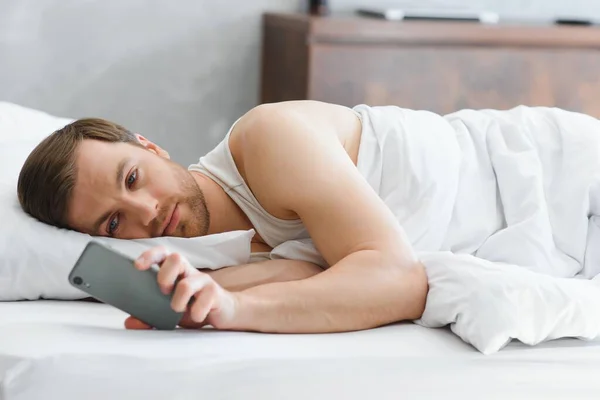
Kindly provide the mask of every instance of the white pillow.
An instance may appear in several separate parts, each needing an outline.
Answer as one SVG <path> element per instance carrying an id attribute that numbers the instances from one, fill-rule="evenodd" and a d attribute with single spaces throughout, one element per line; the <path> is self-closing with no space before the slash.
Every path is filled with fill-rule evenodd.
<path id="1" fill-rule="evenodd" d="M 558 278 L 534 272 L 519 266 L 495 263 L 468 255 L 457 255 L 449 253 L 423 253 L 418 255 L 426 267 L 429 281 L 429 290 L 425 311 L 421 319 L 414 322 L 425 327 L 435 328 L 450 325 L 453 332 L 485 354 L 496 353 L 513 339 L 532 345 L 558 338 L 571 337 L 590 340 L 600 338 L 600 281 L 570 278 Z"/>
<path id="2" fill-rule="evenodd" d="M 91 236 L 45 225 L 25 214 L 18 203 L 16 188 L 19 172 L 29 153 L 44 137 L 67 124 L 72 120 L 52 116 L 47 113 L 0 101 L 0 301 L 31 300 L 42 298 L 57 299 L 76 299 L 86 297 L 84 293 L 72 287 L 67 280 L 67 276 L 86 244 L 92 240 Z M 134 258 L 146 249 L 159 244 L 165 245 L 172 251 L 181 252 L 195 267 L 214 269 L 248 262 L 253 231 L 238 231 L 198 238 L 161 238 L 127 241 L 105 238 L 97 239 Z"/>

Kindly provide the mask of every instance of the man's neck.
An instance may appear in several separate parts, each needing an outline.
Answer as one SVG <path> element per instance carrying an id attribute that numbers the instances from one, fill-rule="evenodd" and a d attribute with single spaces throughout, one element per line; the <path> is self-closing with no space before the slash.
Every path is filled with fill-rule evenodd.
<path id="1" fill-rule="evenodd" d="M 241 209 L 227 194 L 218 184 L 204 174 L 194 171 L 190 171 L 204 195 L 207 207 L 210 214 L 210 221 L 208 234 L 214 234 L 239 230 L 243 230 L 254 229 L 250 221 Z"/>

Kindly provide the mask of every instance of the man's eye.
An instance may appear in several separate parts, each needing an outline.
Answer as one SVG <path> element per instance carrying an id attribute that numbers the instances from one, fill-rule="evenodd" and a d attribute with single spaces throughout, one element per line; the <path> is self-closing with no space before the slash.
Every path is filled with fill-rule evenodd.
<path id="1" fill-rule="evenodd" d="M 108 234 L 111 236 L 113 236 L 116 231 L 117 230 L 119 225 L 119 221 L 118 216 L 114 216 L 110 221 L 108 225 Z"/>
<path id="2" fill-rule="evenodd" d="M 134 170 L 129 176 L 127 180 L 127 186 L 130 188 L 134 185 L 137 180 L 137 170 Z"/>

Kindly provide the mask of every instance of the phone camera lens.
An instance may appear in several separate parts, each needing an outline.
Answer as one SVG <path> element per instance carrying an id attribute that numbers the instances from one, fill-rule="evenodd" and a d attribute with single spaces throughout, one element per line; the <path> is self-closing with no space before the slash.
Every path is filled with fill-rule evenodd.
<path id="1" fill-rule="evenodd" d="M 74 284 L 79 285 L 80 285 L 84 282 L 83 281 L 81 277 L 74 277 L 73 280 Z"/>

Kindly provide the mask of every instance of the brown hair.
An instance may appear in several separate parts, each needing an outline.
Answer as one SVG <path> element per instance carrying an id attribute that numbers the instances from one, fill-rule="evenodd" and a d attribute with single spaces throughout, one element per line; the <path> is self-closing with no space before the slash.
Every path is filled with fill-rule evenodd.
<path id="1" fill-rule="evenodd" d="M 23 165 L 19 176 L 17 188 L 19 202 L 24 211 L 42 222 L 62 228 L 69 228 L 67 220 L 67 213 L 77 173 L 75 162 L 75 154 L 79 143 L 86 139 L 96 140 L 115 143 L 120 142 L 140 145 L 135 135 L 123 127 L 119 125 L 106 120 L 94 118 L 87 118 L 78 120 L 53 133 L 36 146 Z"/>

